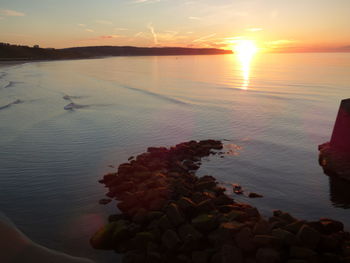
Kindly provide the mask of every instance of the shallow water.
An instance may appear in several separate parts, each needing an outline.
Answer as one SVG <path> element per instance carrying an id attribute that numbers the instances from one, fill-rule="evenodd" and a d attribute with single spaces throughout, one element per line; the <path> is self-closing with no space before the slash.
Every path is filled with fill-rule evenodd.
<path id="1" fill-rule="evenodd" d="M 215 175 L 223 184 L 238 183 L 246 190 L 263 194 L 265 198 L 252 200 L 239 195 L 234 198 L 254 204 L 266 215 L 270 215 L 272 209 L 288 210 L 295 216 L 310 219 L 326 217 L 342 220 L 350 229 L 350 206 L 349 185 L 333 180 L 324 175 L 318 164 L 317 145 L 329 140 L 341 99 L 350 97 L 350 54 L 328 54 L 260 54 L 250 60 L 243 60 L 234 55 L 205 56 L 122 57 L 88 60 L 37 62 L 0 68 L 0 207 L 23 231 L 36 241 L 49 247 L 77 255 L 90 257 L 100 262 L 115 262 L 113 253 L 95 251 L 89 247 L 88 239 L 114 209 L 112 204 L 101 206 L 96 202 L 104 196 L 105 190 L 97 181 L 104 173 L 115 170 L 107 165 L 117 165 L 126 161 L 129 156 L 141 153 L 149 146 L 168 146 L 192 139 L 225 139 L 227 155 L 223 158 L 215 156 L 206 159 L 197 174 Z M 72 102 L 80 107 L 65 111 L 65 106 Z"/>

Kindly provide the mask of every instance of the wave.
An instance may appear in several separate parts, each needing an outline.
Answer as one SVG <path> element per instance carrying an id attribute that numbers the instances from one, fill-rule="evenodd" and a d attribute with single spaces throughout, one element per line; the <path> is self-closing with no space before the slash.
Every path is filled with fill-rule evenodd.
<path id="1" fill-rule="evenodd" d="M 7 74 L 6 72 L 0 72 L 0 79 L 4 78 Z"/>
<path id="2" fill-rule="evenodd" d="M 162 99 L 176 104 L 187 105 L 189 104 L 185 102 L 174 98 L 170 97 L 157 93 L 152 92 L 145 90 L 132 87 L 128 86 L 120 86 L 126 89 L 134 91 L 148 95 Z"/>
<path id="3" fill-rule="evenodd" d="M 70 103 L 65 106 L 64 107 L 65 110 L 73 110 L 77 109 L 86 108 L 90 106 L 88 105 L 80 105 L 73 102 Z"/>
<path id="4" fill-rule="evenodd" d="M 78 96 L 64 95 L 62 98 L 65 100 L 72 101 L 72 99 L 80 99 L 84 97 L 85 96 Z"/>
<path id="5" fill-rule="evenodd" d="M 13 105 L 23 103 L 23 101 L 19 99 L 16 100 L 6 105 L 2 106 L 0 106 L 0 110 L 2 110 L 8 108 Z"/>
<path id="6" fill-rule="evenodd" d="M 15 86 L 15 84 L 18 82 L 10 81 L 8 84 L 3 87 L 4 88 L 9 88 Z"/>

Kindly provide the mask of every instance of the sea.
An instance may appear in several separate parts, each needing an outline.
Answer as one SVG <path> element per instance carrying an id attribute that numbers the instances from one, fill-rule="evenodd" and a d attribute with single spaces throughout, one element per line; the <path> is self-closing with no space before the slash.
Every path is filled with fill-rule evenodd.
<path id="1" fill-rule="evenodd" d="M 26 235 L 39 244 L 77 256 L 87 257 L 101 263 L 120 262 L 120 257 L 113 252 L 93 250 L 89 244 L 89 239 L 97 229 L 107 221 L 108 215 L 117 212 L 115 201 L 105 206 L 98 203 L 107 191 L 98 181 L 106 173 L 113 172 L 130 157 L 145 152 L 148 146 L 172 146 L 184 141 L 210 139 L 224 140 L 224 154 L 204 158 L 197 175 L 214 175 L 237 202 L 246 202 L 257 207 L 264 216 L 271 216 L 273 210 L 278 209 L 289 212 L 295 217 L 311 220 L 327 217 L 343 221 L 350 231 L 350 184 L 325 175 L 318 163 L 318 145 L 330 140 L 341 99 L 350 98 L 350 53 L 257 54 L 245 57 L 233 54 L 225 55 L 112 57 L 84 60 L 31 62 L 0 67 L 0 211 L 9 217 Z M 245 195 L 235 195 L 232 191 L 232 184 L 241 184 Z M 246 195 L 251 192 L 262 194 L 263 198 L 249 199 Z"/>

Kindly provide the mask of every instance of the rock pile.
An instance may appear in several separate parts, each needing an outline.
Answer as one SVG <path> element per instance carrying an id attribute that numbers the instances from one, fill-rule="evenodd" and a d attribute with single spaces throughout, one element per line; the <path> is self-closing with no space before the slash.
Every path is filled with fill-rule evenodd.
<path id="1" fill-rule="evenodd" d="M 110 190 L 106 195 L 119 201 L 117 206 L 122 213 L 109 216 L 109 223 L 96 232 L 90 241 L 94 248 L 114 250 L 118 253 L 123 253 L 123 262 L 130 263 L 148 262 L 219 263 L 235 262 L 240 263 L 269 263 L 286 262 L 290 263 L 323 262 L 337 262 L 350 263 L 350 234 L 344 231 L 342 223 L 329 219 L 322 219 L 316 222 L 309 222 L 297 220 L 287 213 L 276 211 L 270 219 L 263 218 L 255 208 L 247 204 L 237 203 L 224 193 L 225 189 L 219 186 L 215 178 L 211 176 L 196 177 L 194 173 L 198 168 L 202 157 L 210 155 L 213 151 L 222 149 L 221 141 L 207 140 L 198 142 L 194 141 L 182 143 L 168 149 L 161 147 L 157 148 L 151 147 L 144 153 L 119 166 L 117 173 L 108 174 L 100 181 Z M 100 203 L 107 203 L 106 198 Z"/>

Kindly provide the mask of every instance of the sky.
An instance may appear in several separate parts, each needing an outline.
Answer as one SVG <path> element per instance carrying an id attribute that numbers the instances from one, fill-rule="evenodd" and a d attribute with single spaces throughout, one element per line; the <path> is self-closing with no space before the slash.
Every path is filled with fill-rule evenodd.
<path id="1" fill-rule="evenodd" d="M 112 45 L 155 46 L 208 47 L 231 49 L 240 39 L 248 39 L 254 41 L 259 49 L 270 52 L 319 51 L 350 51 L 350 0 L 98 0 L 0 0 L 0 41 L 13 44 L 33 45 L 37 44 L 43 47 L 60 48 L 76 46 Z"/>

